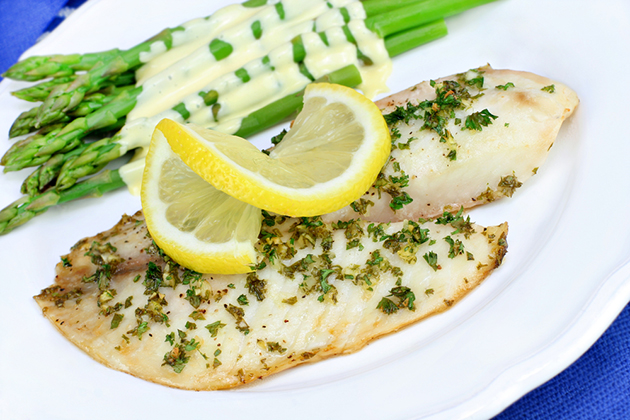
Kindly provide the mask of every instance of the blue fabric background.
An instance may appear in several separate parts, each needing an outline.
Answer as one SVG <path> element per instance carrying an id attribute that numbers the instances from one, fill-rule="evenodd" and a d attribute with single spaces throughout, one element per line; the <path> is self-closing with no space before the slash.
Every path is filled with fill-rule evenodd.
<path id="1" fill-rule="evenodd" d="M 570 419 L 586 420 L 605 419 L 623 420 L 630 419 L 630 305 L 628 305 L 613 324 L 588 352 L 566 370 L 550 381 L 526 395 L 495 418 L 497 420 L 537 420 Z M 73 8 L 80 6 L 86 0 L 0 0 L 0 74 L 17 60 L 21 53 L 35 43 L 43 33 L 53 30 Z"/>

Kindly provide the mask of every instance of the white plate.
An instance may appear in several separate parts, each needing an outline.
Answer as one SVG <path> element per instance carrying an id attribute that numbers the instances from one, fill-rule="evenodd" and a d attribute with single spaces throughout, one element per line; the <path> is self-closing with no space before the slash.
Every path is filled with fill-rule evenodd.
<path id="1" fill-rule="evenodd" d="M 193 417 L 279 419 L 283 418 L 444 419 L 489 418 L 572 363 L 596 340 L 630 299 L 630 228 L 626 220 L 630 204 L 630 171 L 626 161 L 630 151 L 627 135 L 627 96 L 623 87 L 630 68 L 628 51 L 630 4 L 625 0 L 598 2 L 567 0 L 502 0 L 448 20 L 450 36 L 396 58 L 390 85 L 393 92 L 423 80 L 448 75 L 482 65 L 531 71 L 563 82 L 576 90 L 582 101 L 577 111 L 563 127 L 545 166 L 512 198 L 472 211 L 472 219 L 483 224 L 510 223 L 509 252 L 503 266 L 452 310 L 375 342 L 358 353 L 292 369 L 245 388 L 222 392 L 187 392 L 155 385 L 103 367 L 66 341 L 42 316 L 32 297 L 53 282 L 53 266 L 75 241 L 113 226 L 123 212 L 132 213 L 140 208 L 139 200 L 120 190 L 98 200 L 86 200 L 52 210 L 0 240 L 2 295 L 0 306 L 0 415 L 1 419 L 172 418 L 183 415 Z M 93 0 L 80 9 L 28 54 L 84 52 L 131 46 L 164 28 L 197 16 L 207 15 L 228 1 L 201 2 L 196 0 Z M 5 134 L 16 115 L 30 107 L 8 95 L 21 84 L 5 80 L 0 86 L 0 132 Z M 18 197 L 19 185 L 28 171 L 1 175 L 2 207 Z"/>

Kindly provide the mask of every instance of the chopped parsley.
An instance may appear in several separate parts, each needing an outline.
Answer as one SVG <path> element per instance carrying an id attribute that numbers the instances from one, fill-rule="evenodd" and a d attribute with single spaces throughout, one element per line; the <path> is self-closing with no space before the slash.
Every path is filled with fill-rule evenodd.
<path id="1" fill-rule="evenodd" d="M 287 349 L 282 347 L 278 342 L 266 342 L 267 350 L 269 352 L 276 352 L 282 354 L 284 354 L 287 350 Z"/>
<path id="2" fill-rule="evenodd" d="M 271 139 L 271 143 L 274 145 L 276 145 L 280 143 L 283 140 L 287 133 L 287 130 L 283 128 L 282 132 L 277 135 L 272 137 Z"/>
<path id="3" fill-rule="evenodd" d="M 247 298 L 248 297 L 243 294 L 242 294 L 237 298 L 237 302 L 242 306 L 248 305 L 249 303 Z"/>
<path id="4" fill-rule="evenodd" d="M 166 341 L 170 343 L 173 347 L 173 349 L 166 353 L 163 358 L 162 366 L 168 365 L 172 367 L 174 372 L 181 373 L 189 361 L 191 356 L 190 353 L 196 350 L 199 350 L 201 343 L 196 341 L 194 338 L 192 340 L 188 340 L 185 332 L 178 330 L 178 336 L 180 340 L 179 344 L 175 344 L 175 334 L 172 332 L 166 336 Z M 203 357 L 206 358 L 204 354 L 200 352 Z"/>
<path id="5" fill-rule="evenodd" d="M 377 308 L 382 310 L 384 313 L 389 314 L 396 312 L 400 308 L 406 308 L 410 310 L 415 310 L 414 302 L 416 299 L 415 295 L 408 286 L 396 286 L 390 290 L 390 294 L 382 299 L 377 306 Z"/>
<path id="6" fill-rule="evenodd" d="M 350 204 L 351 208 L 357 213 L 364 215 L 367 213 L 367 210 L 369 206 L 374 206 L 374 204 L 372 201 L 361 198 L 359 200 L 355 201 Z"/>
<path id="7" fill-rule="evenodd" d="M 519 182 L 515 175 L 509 175 L 505 177 L 501 177 L 498 187 L 499 192 L 508 197 L 512 197 L 513 194 L 516 189 L 522 186 L 522 182 Z"/>
<path id="8" fill-rule="evenodd" d="M 506 91 L 509 89 L 507 88 L 513 88 L 516 86 L 511 82 L 509 82 L 503 85 L 498 85 L 494 87 L 497 89 L 498 89 Z"/>
<path id="9" fill-rule="evenodd" d="M 459 75 L 458 81 L 450 80 L 440 82 L 430 81 L 431 86 L 435 89 L 436 98 L 432 100 L 426 100 L 416 105 L 409 103 L 404 107 L 399 106 L 392 113 L 383 116 L 390 127 L 393 142 L 401 137 L 399 131 L 394 125 L 400 122 L 407 124 L 414 119 L 423 119 L 422 129 L 434 131 L 438 134 L 440 142 L 447 144 L 450 150 L 446 157 L 451 160 L 456 160 L 457 155 L 456 151 L 457 145 L 451 133 L 446 127 L 452 119 L 458 126 L 462 121 L 456 117 L 455 111 L 466 109 L 474 99 L 484 94 L 479 92 L 476 96 L 471 95 L 466 86 L 482 91 L 484 82 L 483 70 L 472 70 L 476 76 L 467 80 L 465 74 Z M 396 145 L 400 149 L 409 147 L 410 140 L 404 145 Z"/>
<path id="10" fill-rule="evenodd" d="M 235 318 L 236 322 L 236 329 L 243 333 L 245 335 L 249 334 L 250 330 L 248 325 L 244 318 L 245 313 L 243 309 L 234 305 L 230 304 L 223 305 L 227 312 L 231 314 Z"/>
<path id="11" fill-rule="evenodd" d="M 226 326 L 226 324 L 224 324 L 220 321 L 217 321 L 213 323 L 205 326 L 206 330 L 207 328 L 210 333 L 212 337 L 216 337 L 220 328 L 222 328 Z"/>
<path id="12" fill-rule="evenodd" d="M 436 271 L 441 268 L 438 264 L 438 256 L 432 251 L 429 252 L 423 255 L 424 260 L 425 260 L 434 271 Z"/>
<path id="13" fill-rule="evenodd" d="M 484 110 L 470 114 L 466 119 L 465 123 L 465 127 L 471 130 L 482 131 L 483 127 L 487 127 L 488 125 L 492 124 L 492 120 L 499 118 L 491 113 L 485 108 Z"/>
<path id="14" fill-rule="evenodd" d="M 110 325 L 110 329 L 117 329 L 120 323 L 124 317 L 124 315 L 119 313 L 116 313 L 112 318 L 112 320 Z"/>
<path id="15" fill-rule="evenodd" d="M 449 244 L 450 247 L 448 257 L 452 259 L 453 258 L 454 258 L 458 255 L 463 255 L 464 253 L 464 245 L 459 239 L 453 240 L 453 238 L 449 236 L 447 236 L 443 239 Z"/>
<path id="16" fill-rule="evenodd" d="M 259 279 L 255 273 L 250 273 L 247 275 L 246 286 L 248 289 L 249 293 L 256 297 L 257 301 L 263 301 L 265 297 L 266 289 L 266 281 Z M 242 306 L 241 297 L 239 297 L 239 302 Z M 245 304 L 247 304 L 247 299 L 245 296 Z"/>
<path id="17" fill-rule="evenodd" d="M 445 225 L 450 224 L 455 229 L 451 234 L 463 233 L 466 238 L 469 238 L 470 235 L 475 232 L 469 217 L 465 218 L 463 216 L 463 205 L 455 215 L 447 211 L 444 212 L 442 216 L 438 217 L 435 222 L 436 224 L 441 225 Z"/>
<path id="18" fill-rule="evenodd" d="M 553 84 L 546 86 L 540 89 L 543 91 L 547 92 L 551 94 L 555 93 L 555 85 Z"/>

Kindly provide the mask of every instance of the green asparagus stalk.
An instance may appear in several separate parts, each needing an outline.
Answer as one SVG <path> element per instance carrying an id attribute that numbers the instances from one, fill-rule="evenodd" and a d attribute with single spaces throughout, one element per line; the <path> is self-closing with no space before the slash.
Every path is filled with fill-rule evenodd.
<path id="1" fill-rule="evenodd" d="M 22 135 L 35 129 L 40 126 L 41 109 L 37 111 L 37 117 L 32 116 L 36 111 L 30 111 L 22 115 L 14 124 L 11 131 L 12 136 Z M 383 4 L 393 7 L 401 7 L 409 2 L 409 0 L 370 0 L 365 4 L 374 5 L 382 8 L 378 10 L 383 10 Z M 51 119 L 45 122 L 49 123 L 54 120 L 67 121 L 66 114 L 63 109 L 57 109 L 53 114 L 49 114 Z M 79 116 L 86 115 L 86 111 L 97 108 L 89 104 L 84 104 L 81 110 L 77 111 L 74 116 Z M 302 47 L 302 58 L 297 53 L 295 58 L 296 62 L 302 61 L 305 52 Z M 301 66 L 308 78 L 312 78 L 304 66 Z M 294 44 L 294 54 L 298 49 L 299 43 Z M 363 62 L 364 57 L 359 51 L 359 53 Z M 80 92 L 73 92 L 76 95 L 80 96 Z M 52 98 L 55 95 L 56 89 L 51 95 Z M 376 10 L 373 6 L 372 10 Z M 368 6 L 368 11 L 370 10 Z"/>
<path id="2" fill-rule="evenodd" d="M 365 22 L 366 26 L 382 38 L 386 38 L 389 35 L 416 27 L 444 18 L 455 15 L 472 8 L 495 1 L 496 0 L 423 0 L 408 4 L 405 7 L 396 9 L 368 17 Z"/>
<path id="3" fill-rule="evenodd" d="M 362 0 L 362 5 L 365 11 L 367 16 L 373 16 L 394 10 L 404 8 L 423 0 L 389 0 L 385 1 L 381 0 Z"/>
<path id="4" fill-rule="evenodd" d="M 62 130 L 63 124 L 48 126 L 31 136 L 13 144 L 0 160 L 0 164 L 5 166 L 4 172 L 19 170 L 25 167 L 34 166 L 38 166 L 48 160 L 49 156 L 36 156 L 39 150 L 54 139 Z"/>
<path id="5" fill-rule="evenodd" d="M 141 65 L 140 54 L 149 51 L 152 44 L 157 41 L 163 41 L 169 50 L 172 45 L 172 33 L 185 28 L 179 27 L 172 29 L 166 29 L 151 39 L 117 55 L 92 68 L 86 73 L 79 76 L 67 87 L 59 86 L 53 89 L 48 97 L 39 108 L 36 124 L 37 128 L 58 120 L 62 115 L 77 106 L 82 100 L 86 93 L 99 90 L 102 83 L 113 74 L 118 74 L 137 67 Z M 210 43 L 210 49 L 218 60 L 227 56 L 232 52 L 232 46 L 222 41 L 217 38 Z M 385 0 L 372 0 L 376 2 Z"/>
<path id="6" fill-rule="evenodd" d="M 127 51 L 122 51 L 118 49 L 95 53 L 63 55 L 39 56 L 30 57 L 17 63 L 8 69 L 2 76 L 10 79 L 26 81 L 36 81 L 44 79 L 69 76 L 78 71 L 89 71 L 112 60 L 117 60 L 123 55 L 125 60 L 138 61 L 140 52 L 145 51 L 146 46 L 157 40 L 166 40 L 167 50 L 171 48 L 170 37 L 167 33 L 185 29 L 181 26 L 171 29 L 167 29 L 150 39 Z M 268 0 L 248 0 L 241 4 L 246 8 L 254 8 L 264 6 Z M 115 71 L 115 65 L 110 70 Z"/>
<path id="7" fill-rule="evenodd" d="M 59 170 L 56 187 L 61 190 L 68 189 L 80 179 L 84 177 L 98 172 L 102 169 L 111 161 L 121 156 L 121 145 L 116 142 L 114 138 L 105 138 L 89 144 L 82 150 L 64 159 L 63 165 Z"/>
<path id="8" fill-rule="evenodd" d="M 43 163 L 54 154 L 67 152 L 81 144 L 81 139 L 91 132 L 98 129 L 107 128 L 118 123 L 119 119 L 123 118 L 136 105 L 136 98 L 143 88 L 139 87 L 123 91 L 113 99 L 96 111 L 84 117 L 77 118 L 66 125 L 60 130 L 54 130 L 54 134 L 49 133 L 45 136 L 26 142 L 17 142 L 10 148 L 0 161 L 5 167 L 5 172 L 18 170 L 30 166 L 37 166 Z"/>
<path id="9" fill-rule="evenodd" d="M 31 133 L 31 132 L 36 131 L 35 124 L 37 116 L 37 108 L 32 108 L 32 109 L 22 112 L 14 122 L 10 128 L 9 133 L 9 138 L 13 138 Z M 69 121 L 71 117 L 65 116 L 64 118 L 60 118 L 56 123 L 65 123 Z"/>
<path id="10" fill-rule="evenodd" d="M 120 54 L 120 50 L 116 49 L 111 50 L 96 53 L 63 55 L 39 56 L 33 56 L 19 62 L 9 68 L 2 76 L 11 79 L 25 81 L 36 81 L 51 77 L 55 78 L 66 77 L 74 75 L 76 71 L 88 71 L 100 62 L 108 61 Z"/>
<path id="11" fill-rule="evenodd" d="M 111 86 L 101 91 L 87 95 L 79 105 L 71 111 L 64 114 L 60 113 L 58 119 L 55 123 L 65 123 L 75 118 L 87 116 L 112 100 L 123 91 L 132 89 L 134 85 L 118 87 Z M 9 137 L 12 138 L 30 133 L 37 130 L 36 126 L 37 114 L 38 108 L 33 108 L 20 114 L 11 127 L 9 133 Z"/>
<path id="12" fill-rule="evenodd" d="M 37 118 L 36 127 L 40 127 L 54 121 L 66 112 L 76 107 L 83 99 L 87 93 L 100 90 L 111 76 L 124 73 L 141 65 L 140 57 L 141 53 L 150 51 L 151 46 L 154 42 L 162 41 L 168 51 L 172 46 L 172 37 L 174 32 L 181 31 L 182 27 L 168 28 L 152 38 L 128 50 L 121 52 L 108 60 L 101 63 L 92 68 L 86 73 L 80 75 L 66 87 L 62 85 L 55 87 L 39 108 Z"/>
<path id="13" fill-rule="evenodd" d="M 75 158 L 83 152 L 90 144 L 85 143 L 67 153 L 61 153 L 53 155 L 50 159 L 40 166 L 26 178 L 21 187 L 21 192 L 30 196 L 38 195 L 48 188 L 52 182 L 56 180 L 64 164 L 71 159 Z"/>
<path id="14" fill-rule="evenodd" d="M 41 194 L 34 197 L 24 196 L 11 204 L 0 211 L 0 235 L 5 234 L 17 227 L 25 223 L 34 217 L 44 212 L 52 206 L 60 204 L 80 198 L 93 197 L 100 197 L 106 192 L 120 188 L 125 185 L 117 170 L 105 170 L 97 175 L 79 183 L 75 184 L 72 188 L 62 191 L 53 188 Z"/>
<path id="15" fill-rule="evenodd" d="M 54 181 L 56 181 L 61 171 L 68 162 L 72 163 L 88 149 L 98 151 L 98 155 L 90 166 L 93 174 L 97 172 L 111 160 L 109 154 L 114 153 L 119 156 L 119 150 L 120 145 L 114 144 L 108 147 L 107 144 L 112 142 L 112 138 L 107 138 L 90 143 L 83 143 L 78 147 L 66 153 L 56 153 L 48 160 L 28 176 L 23 183 L 21 188 L 21 192 L 32 196 L 36 195 L 44 191 Z M 90 134 L 98 135 L 102 132 L 112 132 L 116 131 L 124 125 L 125 119 L 121 118 L 116 124 L 104 128 L 100 130 L 96 130 Z M 70 168 L 61 183 L 69 186 L 68 176 L 74 176 L 73 183 L 82 176 L 80 171 L 86 168 L 75 170 Z"/>
<path id="16" fill-rule="evenodd" d="M 242 119 L 240 127 L 234 135 L 245 138 L 271 127 L 289 118 L 300 111 L 303 105 L 303 101 L 304 89 L 280 99 L 250 114 Z M 360 84 L 362 80 L 359 70 L 352 64 L 331 73 L 315 81 L 317 83 L 323 82 L 339 84 L 350 87 L 354 87 Z"/>
<path id="17" fill-rule="evenodd" d="M 46 99 L 54 87 L 64 84 L 73 82 L 76 78 L 76 74 L 69 76 L 59 77 L 44 82 L 15 91 L 11 92 L 12 95 L 20 99 L 31 102 L 40 102 Z M 129 72 L 111 77 L 107 84 L 111 81 L 111 86 L 125 86 L 135 84 L 135 76 L 134 72 Z"/>
<path id="18" fill-rule="evenodd" d="M 123 92 L 134 88 L 133 84 L 128 86 L 120 87 L 113 89 L 109 92 L 105 93 L 98 92 L 86 96 L 84 101 L 82 102 L 74 109 L 67 114 L 68 116 L 73 118 L 84 117 L 99 109 L 117 97 Z"/>
<path id="19" fill-rule="evenodd" d="M 59 85 L 70 83 L 76 79 L 75 74 L 67 76 L 57 77 L 41 83 L 11 92 L 12 95 L 20 99 L 31 102 L 39 102 L 46 99 L 53 88 Z"/>
<path id="20" fill-rule="evenodd" d="M 396 33 L 385 38 L 385 45 L 390 57 L 394 57 L 428 42 L 438 39 L 447 35 L 448 31 L 444 19 L 440 19 L 421 26 Z"/>

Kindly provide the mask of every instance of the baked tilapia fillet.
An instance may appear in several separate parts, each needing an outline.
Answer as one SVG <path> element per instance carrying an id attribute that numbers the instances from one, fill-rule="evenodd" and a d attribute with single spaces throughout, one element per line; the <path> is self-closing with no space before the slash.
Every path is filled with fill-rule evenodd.
<path id="1" fill-rule="evenodd" d="M 512 70 L 496 70 L 486 66 L 455 75 L 421 83 L 376 102 L 386 117 L 392 136 L 392 151 L 390 159 L 372 188 L 361 198 L 351 205 L 324 217 L 326 221 L 347 220 L 359 217 L 380 222 L 435 217 L 446 210 L 457 211 L 460 207 L 469 208 L 505 197 L 509 197 L 543 165 L 564 120 L 573 113 L 579 102 L 576 93 L 564 84 L 532 73 Z"/>
<path id="2" fill-rule="evenodd" d="M 320 218 L 288 218 L 266 214 L 258 245 L 261 261 L 254 273 L 239 275 L 202 275 L 178 266 L 158 249 L 148 233 L 142 213 L 126 216 L 112 229 L 78 242 L 56 267 L 55 283 L 35 297 L 44 314 L 65 337 L 103 365 L 162 385 L 193 390 L 211 390 L 228 388 L 247 383 L 297 365 L 359 350 L 370 341 L 449 308 L 475 287 L 501 263 L 506 251 L 507 224 L 489 227 L 478 226 L 460 214 L 446 214 L 434 221 L 402 222 L 380 224 L 357 220 L 349 222 L 323 223 Z"/>

